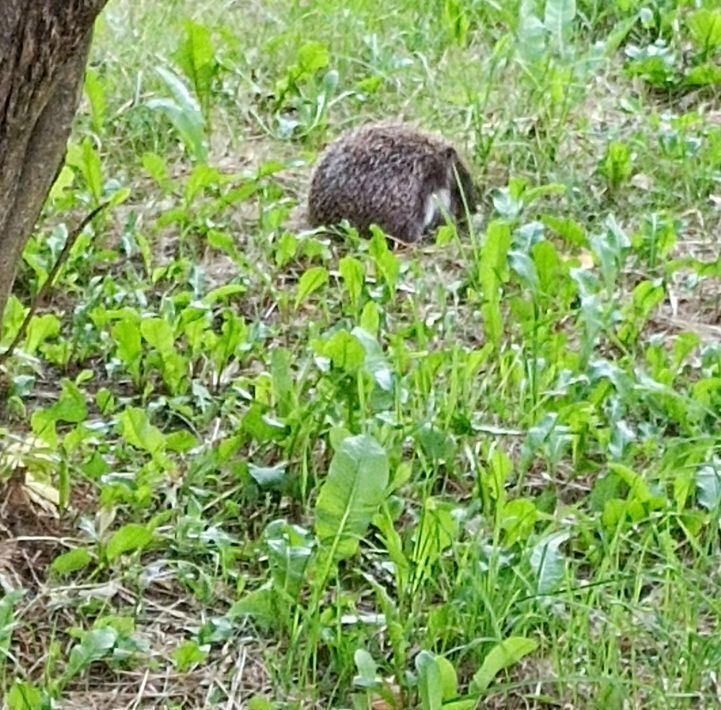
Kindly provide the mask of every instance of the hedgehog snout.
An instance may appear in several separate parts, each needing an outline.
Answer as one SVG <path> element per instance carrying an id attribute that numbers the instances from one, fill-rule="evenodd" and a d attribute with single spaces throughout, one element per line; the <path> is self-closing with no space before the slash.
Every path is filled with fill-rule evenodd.
<path id="1" fill-rule="evenodd" d="M 445 214 L 449 213 L 451 206 L 451 193 L 449 188 L 442 188 L 433 192 L 426 197 L 423 226 L 424 231 L 443 221 Z"/>

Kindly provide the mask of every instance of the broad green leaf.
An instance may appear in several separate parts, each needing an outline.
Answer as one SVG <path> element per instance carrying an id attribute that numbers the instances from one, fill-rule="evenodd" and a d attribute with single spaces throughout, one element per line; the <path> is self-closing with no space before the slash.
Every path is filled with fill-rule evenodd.
<path id="1" fill-rule="evenodd" d="M 65 679 L 70 679 L 85 670 L 94 662 L 108 656 L 118 641 L 118 632 L 113 626 L 105 626 L 100 628 L 93 629 L 84 634 L 81 642 L 72 648 L 66 670 L 64 675 Z"/>
<path id="2" fill-rule="evenodd" d="M 507 545 L 512 546 L 517 542 L 527 540 L 531 534 L 538 518 L 538 512 L 535 505 L 532 500 L 525 498 L 515 498 L 505 503 L 500 509 L 499 514 L 499 522 L 500 526 L 505 532 Z"/>
<path id="3" fill-rule="evenodd" d="M 313 539 L 310 533 L 299 525 L 292 525 L 284 520 L 275 520 L 267 526 L 263 535 L 268 551 L 268 563 L 275 591 L 280 592 L 283 599 L 295 602 L 305 581 L 305 571 L 313 551 Z"/>
<path id="4" fill-rule="evenodd" d="M 603 511 L 601 517 L 601 521 L 603 526 L 606 530 L 611 531 L 617 528 L 621 522 L 625 521 L 628 505 L 627 501 L 620 498 L 611 498 L 604 503 Z"/>
<path id="5" fill-rule="evenodd" d="M 209 229 L 206 234 L 206 238 L 210 246 L 224 252 L 233 259 L 237 261 L 241 259 L 240 255 L 237 248 L 235 238 L 229 232 L 216 229 Z M 244 286 L 242 290 L 246 290 Z"/>
<path id="6" fill-rule="evenodd" d="M 522 0 L 519 7 L 517 52 L 527 61 L 534 62 L 541 58 L 546 50 L 547 31 L 543 23 L 536 14 L 536 0 Z"/>
<path id="7" fill-rule="evenodd" d="M 200 647 L 197 642 L 189 639 L 176 648 L 172 655 L 173 660 L 178 671 L 182 673 L 186 671 L 195 665 L 203 663 L 206 659 L 209 651 L 209 647 Z"/>
<path id="8" fill-rule="evenodd" d="M 35 354 L 39 348 L 46 340 L 56 338 L 60 333 L 61 321 L 54 315 L 49 313 L 39 316 L 34 316 L 29 323 L 24 348 L 27 353 L 31 355 Z"/>
<path id="9" fill-rule="evenodd" d="M 267 699 L 259 696 L 253 696 L 248 702 L 248 710 L 275 710 L 276 706 Z"/>
<path id="10" fill-rule="evenodd" d="M 361 296 L 365 277 L 363 264 L 357 259 L 351 256 L 345 256 L 340 260 L 339 269 L 345 288 L 349 295 L 349 300 L 354 307 L 358 307 Z"/>
<path id="11" fill-rule="evenodd" d="M 249 463 L 248 470 L 250 475 L 263 490 L 276 490 L 280 489 L 287 478 L 287 466 L 283 463 L 276 464 L 275 466 L 259 466 Z"/>
<path id="12" fill-rule="evenodd" d="M 229 618 L 249 616 L 258 624 L 266 629 L 275 628 L 282 622 L 282 617 L 279 613 L 278 595 L 271 587 L 267 585 L 249 593 L 233 604 L 228 613 Z"/>
<path id="13" fill-rule="evenodd" d="M 261 178 L 273 175 L 288 168 L 288 164 L 280 160 L 269 160 L 263 161 L 257 169 L 256 174 L 256 178 Z"/>
<path id="14" fill-rule="evenodd" d="M 129 318 L 124 318 L 113 325 L 111 329 L 111 336 L 115 340 L 117 347 L 117 354 L 119 358 L 132 374 L 137 374 L 139 371 L 142 348 L 141 334 L 139 326 L 140 322 Z"/>
<path id="15" fill-rule="evenodd" d="M 659 39 L 651 44 L 639 46 L 633 45 L 626 45 L 625 54 L 632 59 L 627 65 L 627 71 L 633 76 L 639 76 L 654 86 L 659 87 L 668 87 L 676 82 L 677 58 L 673 48 L 663 39 Z"/>
<path id="16" fill-rule="evenodd" d="M 452 436 L 445 430 L 430 423 L 426 423 L 419 427 L 414 436 L 415 440 L 422 450 L 426 457 L 434 461 L 447 461 L 451 460 L 455 452 L 454 442 Z"/>
<path id="17" fill-rule="evenodd" d="M 479 277 L 484 301 L 496 303 L 500 297 L 501 286 L 508 278 L 508 264 L 507 257 L 511 242 L 511 235 L 509 225 L 500 221 L 493 221 L 488 226 L 483 242 L 479 259 Z"/>
<path id="18" fill-rule="evenodd" d="M 498 448 L 493 450 L 489 463 L 489 474 L 487 484 L 494 499 L 498 501 L 502 500 L 505 495 L 505 486 L 506 482 L 513 472 L 513 464 L 509 456 L 502 449 Z"/>
<path id="19" fill-rule="evenodd" d="M 283 422 L 271 417 L 261 405 L 255 404 L 248 411 L 242 420 L 242 428 L 259 442 L 275 441 L 283 439 L 288 433 L 289 429 Z"/>
<path id="20" fill-rule="evenodd" d="M 183 141 L 186 149 L 191 157 L 199 161 L 204 161 L 207 157 L 207 148 L 205 136 L 205 121 L 198 104 L 178 77 L 170 71 L 161 67 L 156 67 L 157 71 L 174 97 L 173 99 L 163 97 L 151 99 L 147 103 L 148 107 L 164 114 L 175 128 Z"/>
<path id="21" fill-rule="evenodd" d="M 435 660 L 440 673 L 443 699 L 445 701 L 456 697 L 458 693 L 458 680 L 456 670 L 452 663 L 447 659 L 441 656 L 436 656 Z"/>
<path id="22" fill-rule="evenodd" d="M 545 537 L 535 545 L 531 552 L 530 563 L 537 580 L 537 591 L 541 594 L 546 594 L 556 591 L 565 577 L 566 560 L 559 547 L 570 538 L 569 532 L 561 531 L 549 535 Z"/>
<path id="23" fill-rule="evenodd" d="M 698 488 L 698 471 L 695 471 L 691 468 L 686 468 L 677 472 L 673 480 L 673 499 L 676 505 L 676 512 L 682 515 L 686 508 L 687 502 Z"/>
<path id="24" fill-rule="evenodd" d="M 365 352 L 364 367 L 370 373 L 378 387 L 387 392 L 393 391 L 394 373 L 388 362 L 382 349 L 376 338 L 363 329 L 357 327 L 352 330 L 352 335 L 362 346 Z"/>
<path id="25" fill-rule="evenodd" d="M 229 300 L 230 297 L 246 293 L 248 288 L 242 284 L 234 283 L 232 284 L 225 284 L 210 291 L 204 296 L 202 302 L 207 305 L 211 305 Z"/>
<path id="26" fill-rule="evenodd" d="M 146 411 L 139 408 L 129 407 L 120 414 L 118 418 L 123 438 L 131 445 L 146 451 L 154 456 L 161 454 L 166 446 L 166 439 L 162 432 L 151 424 Z"/>
<path id="27" fill-rule="evenodd" d="M 113 392 L 107 388 L 100 388 L 96 393 L 95 401 L 101 413 L 105 415 L 111 413 L 115 406 L 115 398 Z"/>
<path id="28" fill-rule="evenodd" d="M 599 685 L 597 693 L 594 699 L 593 706 L 597 708 L 604 708 L 604 710 L 622 710 L 629 705 L 628 701 L 628 692 L 622 681 L 612 676 L 603 679 Z"/>
<path id="29" fill-rule="evenodd" d="M 208 192 L 212 189 L 216 189 L 225 182 L 226 178 L 217 169 L 202 163 L 194 166 L 185 184 L 183 194 L 187 205 L 193 203 L 197 197 Z"/>
<path id="30" fill-rule="evenodd" d="M 59 399 L 52 408 L 53 415 L 56 420 L 71 423 L 78 423 L 84 421 L 87 416 L 87 407 L 85 401 L 85 394 L 71 380 L 62 379 L 62 391 Z"/>
<path id="31" fill-rule="evenodd" d="M 107 109 L 107 104 L 104 89 L 104 82 L 95 68 L 88 67 L 85 76 L 84 89 L 90 105 L 91 120 L 93 128 L 98 135 L 103 134 L 106 121 Z"/>
<path id="32" fill-rule="evenodd" d="M 108 207 L 113 208 L 124 203 L 129 198 L 132 193 L 130 187 L 120 187 L 114 190 L 108 202 Z"/>
<path id="33" fill-rule="evenodd" d="M 339 330 L 328 340 L 323 342 L 320 349 L 323 355 L 331 360 L 333 367 L 351 374 L 355 373 L 364 362 L 365 358 L 365 352 L 362 345 L 357 338 L 346 330 Z"/>
<path id="34" fill-rule="evenodd" d="M 280 347 L 276 347 L 272 349 L 271 358 L 271 374 L 273 386 L 273 392 L 277 406 L 277 410 L 281 416 L 287 416 L 295 408 L 297 401 L 297 397 L 291 369 L 292 356 L 289 350 Z"/>
<path id="35" fill-rule="evenodd" d="M 480 309 L 486 338 L 496 347 L 499 346 L 503 332 L 503 320 L 500 308 L 499 300 L 494 299 L 483 304 Z"/>
<path id="36" fill-rule="evenodd" d="M 33 431 L 47 443 L 53 446 L 57 444 L 57 438 L 55 426 L 56 422 L 63 422 L 76 424 L 84 421 L 87 417 L 87 408 L 84 394 L 72 381 L 65 379 L 62 382 L 62 392 L 57 402 L 46 409 L 36 409 L 31 416 L 31 426 Z"/>
<path id="37" fill-rule="evenodd" d="M 574 246 L 581 247 L 587 246 L 587 240 L 584 228 L 570 217 L 560 217 L 557 215 L 547 214 L 543 214 L 540 219 L 544 225 L 555 232 L 565 241 L 569 244 Z"/>
<path id="38" fill-rule="evenodd" d="M 180 429 L 170 433 L 165 437 L 166 447 L 167 450 L 177 452 L 184 453 L 199 445 L 199 440 L 189 431 L 185 429 Z"/>
<path id="39" fill-rule="evenodd" d="M 305 302 L 309 295 L 316 291 L 326 284 L 328 280 L 328 272 L 323 266 L 315 266 L 304 272 L 299 281 L 295 304 L 296 309 L 301 303 Z"/>
<path id="40" fill-rule="evenodd" d="M 436 232 L 435 243 L 438 248 L 443 247 L 451 243 L 457 237 L 457 227 L 453 224 L 442 224 Z"/>
<path id="41" fill-rule="evenodd" d="M 518 276 L 520 283 L 534 293 L 538 290 L 539 280 L 534 263 L 527 253 L 519 251 L 512 250 L 508 252 L 508 263 L 513 272 Z"/>
<path id="42" fill-rule="evenodd" d="M 400 271 L 400 263 L 398 258 L 390 249 L 385 234 L 373 224 L 371 228 L 372 236 L 369 245 L 369 252 L 374 261 L 376 270 L 382 281 L 386 284 L 391 295 L 395 293 L 398 278 Z"/>
<path id="43" fill-rule="evenodd" d="M 88 566 L 92 560 L 92 557 L 86 549 L 78 548 L 59 555 L 54 559 L 51 566 L 53 571 L 60 575 L 64 576 L 78 571 Z"/>
<path id="44" fill-rule="evenodd" d="M 103 183 L 101 162 L 99 154 L 93 141 L 88 136 L 81 143 L 82 157 L 81 170 L 89 189 L 97 205 L 101 203 L 103 194 Z"/>
<path id="45" fill-rule="evenodd" d="M 297 237 L 290 233 L 284 232 L 274 245 L 276 249 L 274 259 L 276 266 L 281 267 L 285 266 L 296 254 L 298 250 L 299 241 Z"/>
<path id="46" fill-rule="evenodd" d="M 27 682 L 16 680 L 5 697 L 4 700 L 8 710 L 37 710 L 43 706 L 43 697 L 41 691 L 33 685 Z"/>
<path id="47" fill-rule="evenodd" d="M 212 80 L 217 69 L 217 64 L 210 34 L 206 27 L 191 20 L 185 20 L 185 38 L 179 45 L 173 56 L 175 60 L 191 83 L 197 97 L 207 110 L 211 94 Z"/>
<path id="48" fill-rule="evenodd" d="M 54 183 L 49 194 L 49 199 L 54 202 L 62 199 L 68 195 L 72 195 L 72 188 L 75 177 L 75 172 L 67 164 L 63 166 Z"/>
<path id="49" fill-rule="evenodd" d="M 173 72 L 162 67 L 156 67 L 156 70 L 168 88 L 175 99 L 183 110 L 189 113 L 198 114 L 198 119 L 202 125 L 202 117 L 199 116 L 199 109 L 197 103 L 179 77 Z"/>
<path id="50" fill-rule="evenodd" d="M 175 339 L 172 327 L 164 320 L 160 318 L 148 318 L 142 320 L 140 324 L 140 331 L 144 339 L 154 348 L 164 355 L 175 351 Z"/>
<path id="51" fill-rule="evenodd" d="M 619 419 L 611 423 L 611 438 L 608 444 L 608 449 L 609 455 L 613 460 L 617 461 L 622 459 L 625 451 L 630 444 L 636 441 L 637 437 L 634 431 L 624 419 Z"/>
<path id="52" fill-rule="evenodd" d="M 588 500 L 590 505 L 590 509 L 595 512 L 602 512 L 607 502 L 611 500 L 619 498 L 623 485 L 622 479 L 614 473 L 609 473 L 604 476 L 597 478 L 594 483 Z"/>
<path id="53" fill-rule="evenodd" d="M 558 282 L 566 276 L 563 271 L 563 267 L 555 245 L 550 241 L 543 241 L 536 244 L 532 247 L 532 257 L 538 279 L 540 289 L 544 294 L 551 295 L 558 295 L 561 284 Z"/>
<path id="54" fill-rule="evenodd" d="M 687 25 L 692 39 L 697 48 L 703 52 L 707 53 L 721 46 L 721 11 L 714 11 L 707 9 L 700 9 L 688 15 Z"/>
<path id="55" fill-rule="evenodd" d="M 652 281 L 644 280 L 635 286 L 632 295 L 632 313 L 630 314 L 638 320 L 645 322 L 659 304 L 662 303 L 666 296 L 666 291 L 664 286 L 658 281 Z"/>
<path id="56" fill-rule="evenodd" d="M 6 651 L 6 643 L 8 639 L 7 635 L 7 630 L 13 621 L 15 613 L 15 607 L 19 601 L 24 597 L 24 591 L 16 590 L 5 594 L 0 599 L 0 650 Z"/>
<path id="57" fill-rule="evenodd" d="M 520 194 L 515 194 L 510 186 L 497 188 L 493 193 L 492 198 L 494 208 L 500 217 L 510 222 L 518 218 L 522 212 L 524 207 L 524 203 Z"/>
<path id="58" fill-rule="evenodd" d="M 408 583 L 408 579 L 411 568 L 410 562 L 405 553 L 401 536 L 395 529 L 393 521 L 389 511 L 385 507 L 382 511 L 373 516 L 373 524 L 378 529 L 383 544 L 394 567 L 394 572 L 398 585 L 399 590 L 405 588 Z"/>
<path id="59" fill-rule="evenodd" d="M 609 464 L 609 469 L 623 480 L 629 488 L 628 498 L 636 498 L 639 502 L 644 503 L 650 502 L 652 498 L 652 494 L 648 484 L 640 475 L 627 466 L 613 462 Z"/>
<path id="60" fill-rule="evenodd" d="M 538 645 L 536 641 L 525 637 L 510 637 L 496 645 L 487 655 L 481 667 L 473 677 L 473 683 L 479 692 L 484 693 L 499 672 L 514 665 L 524 657 L 536 650 Z"/>
<path id="61" fill-rule="evenodd" d="M 328 66 L 330 59 L 330 54 L 327 47 L 323 44 L 319 42 L 308 42 L 300 47 L 298 51 L 298 63 L 303 73 L 312 74 Z"/>
<path id="62" fill-rule="evenodd" d="M 536 200 L 542 197 L 553 195 L 565 194 L 569 190 L 567 186 L 561 183 L 547 183 L 533 187 L 529 187 L 524 190 L 522 194 L 524 205 L 527 206 L 531 204 Z"/>
<path id="63" fill-rule="evenodd" d="M 142 165 L 145 170 L 156 182 L 167 195 L 173 190 L 173 183 L 170 177 L 168 167 L 165 159 L 156 153 L 152 152 L 145 152 L 142 156 Z"/>
<path id="64" fill-rule="evenodd" d="M 692 68 L 684 77 L 684 84 L 691 86 L 709 86 L 721 84 L 721 66 L 709 62 Z"/>
<path id="65" fill-rule="evenodd" d="M 333 559 L 338 560 L 352 556 L 356 552 L 359 541 L 365 534 L 372 517 L 383 499 L 388 482 L 389 466 L 386 453 L 376 441 L 366 434 L 345 439 L 333 457 L 328 475 L 321 488 L 315 508 L 315 530 L 322 546 L 333 552 Z"/>
<path id="66" fill-rule="evenodd" d="M 576 4 L 575 0 L 546 0 L 544 18 L 544 25 L 550 36 L 552 43 L 559 52 L 564 53 L 571 33 L 572 25 L 576 15 Z"/>
<path id="67" fill-rule="evenodd" d="M 377 665 L 370 653 L 363 649 L 357 649 L 354 654 L 354 662 L 358 671 L 358 675 L 353 678 L 353 685 L 362 688 L 375 688 L 378 682 L 376 677 Z"/>
<path id="68" fill-rule="evenodd" d="M 703 466 L 698 471 L 696 475 L 696 483 L 698 502 L 702 507 L 711 512 L 719 510 L 719 506 L 721 502 L 721 475 L 715 466 Z"/>
<path id="69" fill-rule="evenodd" d="M 589 244 L 600 265 L 604 283 L 609 294 L 613 292 L 618 274 L 625 262 L 631 244 L 628 237 L 618 224 L 612 215 L 606 221 L 605 225 L 606 229 L 605 233 L 593 235 L 589 240 Z"/>
<path id="70" fill-rule="evenodd" d="M 120 556 L 120 555 L 142 549 L 148 545 L 152 540 L 152 534 L 144 525 L 130 523 L 125 525 L 115 532 L 108 541 L 106 548 L 106 555 L 108 560 L 112 562 Z"/>
<path id="71" fill-rule="evenodd" d="M 443 692 L 441 673 L 434 655 L 426 651 L 422 651 L 416 656 L 415 663 L 416 669 L 418 673 L 418 686 L 422 710 L 442 710 Z"/>
<path id="72" fill-rule="evenodd" d="M 374 336 L 377 335 L 380 325 L 380 310 L 378 304 L 374 301 L 368 301 L 365 305 L 361 314 L 360 325 L 366 332 Z"/>

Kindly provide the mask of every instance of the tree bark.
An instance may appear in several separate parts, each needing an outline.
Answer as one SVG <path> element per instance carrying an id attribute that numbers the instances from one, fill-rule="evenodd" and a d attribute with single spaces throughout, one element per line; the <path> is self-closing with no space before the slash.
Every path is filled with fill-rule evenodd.
<path id="1" fill-rule="evenodd" d="M 67 140 L 79 99 L 94 21 L 107 0 L 0 0 L 0 334 L 4 311 L 14 280 L 17 266 L 27 239 L 40 214 L 45 199 L 63 163 Z"/>

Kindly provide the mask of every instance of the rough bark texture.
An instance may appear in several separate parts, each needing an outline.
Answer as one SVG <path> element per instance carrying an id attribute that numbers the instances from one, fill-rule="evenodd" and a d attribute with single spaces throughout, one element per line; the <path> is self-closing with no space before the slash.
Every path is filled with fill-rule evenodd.
<path id="1" fill-rule="evenodd" d="M 107 0 L 0 0 L 0 325 L 24 245 L 40 213 L 44 201 L 62 164 L 72 119 L 77 107 L 94 21 Z"/>

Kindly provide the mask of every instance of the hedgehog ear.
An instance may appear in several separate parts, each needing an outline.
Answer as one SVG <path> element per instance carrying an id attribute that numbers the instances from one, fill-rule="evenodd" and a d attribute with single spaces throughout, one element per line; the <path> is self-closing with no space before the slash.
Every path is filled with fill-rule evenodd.
<path id="1" fill-rule="evenodd" d="M 455 149 L 451 146 L 447 146 L 443 152 L 444 158 L 449 161 L 450 161 L 454 160 L 457 156 Z"/>

